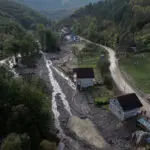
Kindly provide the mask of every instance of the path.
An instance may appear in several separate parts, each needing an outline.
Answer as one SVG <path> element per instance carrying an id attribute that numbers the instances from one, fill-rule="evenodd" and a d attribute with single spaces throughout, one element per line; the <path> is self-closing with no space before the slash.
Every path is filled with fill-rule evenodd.
<path id="1" fill-rule="evenodd" d="M 114 50 L 110 48 L 97 43 L 92 42 L 84 38 L 80 37 L 82 39 L 80 40 L 85 40 L 86 42 L 95 44 L 100 47 L 103 47 L 108 53 L 109 54 L 110 68 L 111 75 L 113 79 L 120 91 L 121 91 L 126 94 L 129 93 L 136 93 L 139 98 L 141 101 L 143 105 L 145 110 L 147 111 L 147 115 L 150 116 L 150 104 L 145 98 L 141 97 L 139 93 L 125 80 L 119 68 L 118 64 L 118 60 L 116 56 L 116 54 Z"/>

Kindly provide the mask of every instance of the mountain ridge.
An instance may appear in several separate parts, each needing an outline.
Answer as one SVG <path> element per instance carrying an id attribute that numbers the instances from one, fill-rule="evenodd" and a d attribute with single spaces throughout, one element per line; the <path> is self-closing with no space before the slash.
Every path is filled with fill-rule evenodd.
<path id="1" fill-rule="evenodd" d="M 93 3 L 98 1 L 100 0 L 81 0 L 83 1 L 79 0 L 54 0 L 56 1 L 48 0 L 14 0 L 17 2 L 24 4 L 33 8 L 37 10 L 51 10 L 62 9 L 66 9 L 77 8 L 85 5 L 91 2 Z"/>

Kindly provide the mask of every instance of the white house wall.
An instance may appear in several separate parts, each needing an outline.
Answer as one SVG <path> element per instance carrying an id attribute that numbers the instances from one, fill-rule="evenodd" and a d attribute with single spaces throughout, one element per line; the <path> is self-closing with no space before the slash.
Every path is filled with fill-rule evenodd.
<path id="1" fill-rule="evenodd" d="M 117 100 L 113 99 L 111 100 L 110 101 L 109 108 L 112 112 L 113 114 L 117 116 L 120 120 L 124 120 L 124 113 L 120 106 L 120 105 Z"/>
<path id="2" fill-rule="evenodd" d="M 138 113 L 140 109 L 138 108 L 135 109 L 131 111 L 128 111 L 124 112 L 124 119 L 125 119 L 136 116 Z"/>
<path id="3" fill-rule="evenodd" d="M 86 78 L 82 79 L 78 79 L 77 81 L 81 87 L 86 88 L 86 87 L 93 86 L 94 85 L 94 81 L 93 80 L 95 79 L 89 78 Z"/>

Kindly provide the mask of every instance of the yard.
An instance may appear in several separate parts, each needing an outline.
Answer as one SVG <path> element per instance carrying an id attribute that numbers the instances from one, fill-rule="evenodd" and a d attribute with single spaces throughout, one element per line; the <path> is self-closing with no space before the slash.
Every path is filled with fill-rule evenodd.
<path id="1" fill-rule="evenodd" d="M 148 94 L 150 93 L 150 53 L 144 53 L 140 54 L 132 55 L 129 57 L 127 57 L 120 60 L 121 67 L 131 76 L 131 83 L 132 81 L 134 85 L 142 91 Z"/>
<path id="2" fill-rule="evenodd" d="M 108 90 L 104 85 L 102 86 L 96 86 L 90 87 L 87 89 L 88 93 L 90 93 L 94 99 L 95 100 L 95 104 L 98 106 L 100 106 L 104 108 L 108 109 L 109 99 L 110 98 L 114 96 L 114 95 L 113 91 Z"/>
<path id="3" fill-rule="evenodd" d="M 88 44 L 81 50 L 80 51 L 77 56 L 77 62 L 76 66 L 80 67 L 81 68 L 96 68 L 98 62 L 103 54 L 107 54 L 106 53 L 102 48 L 95 46 L 97 45 L 92 44 Z"/>

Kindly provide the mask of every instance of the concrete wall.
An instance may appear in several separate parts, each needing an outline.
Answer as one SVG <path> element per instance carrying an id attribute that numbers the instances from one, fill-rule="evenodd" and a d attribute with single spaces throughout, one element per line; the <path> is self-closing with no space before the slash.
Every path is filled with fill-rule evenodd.
<path id="1" fill-rule="evenodd" d="M 85 78 L 83 79 L 77 79 L 77 83 L 82 87 L 80 88 L 85 88 L 91 86 L 95 85 L 94 84 L 94 79 L 90 78 Z"/>

